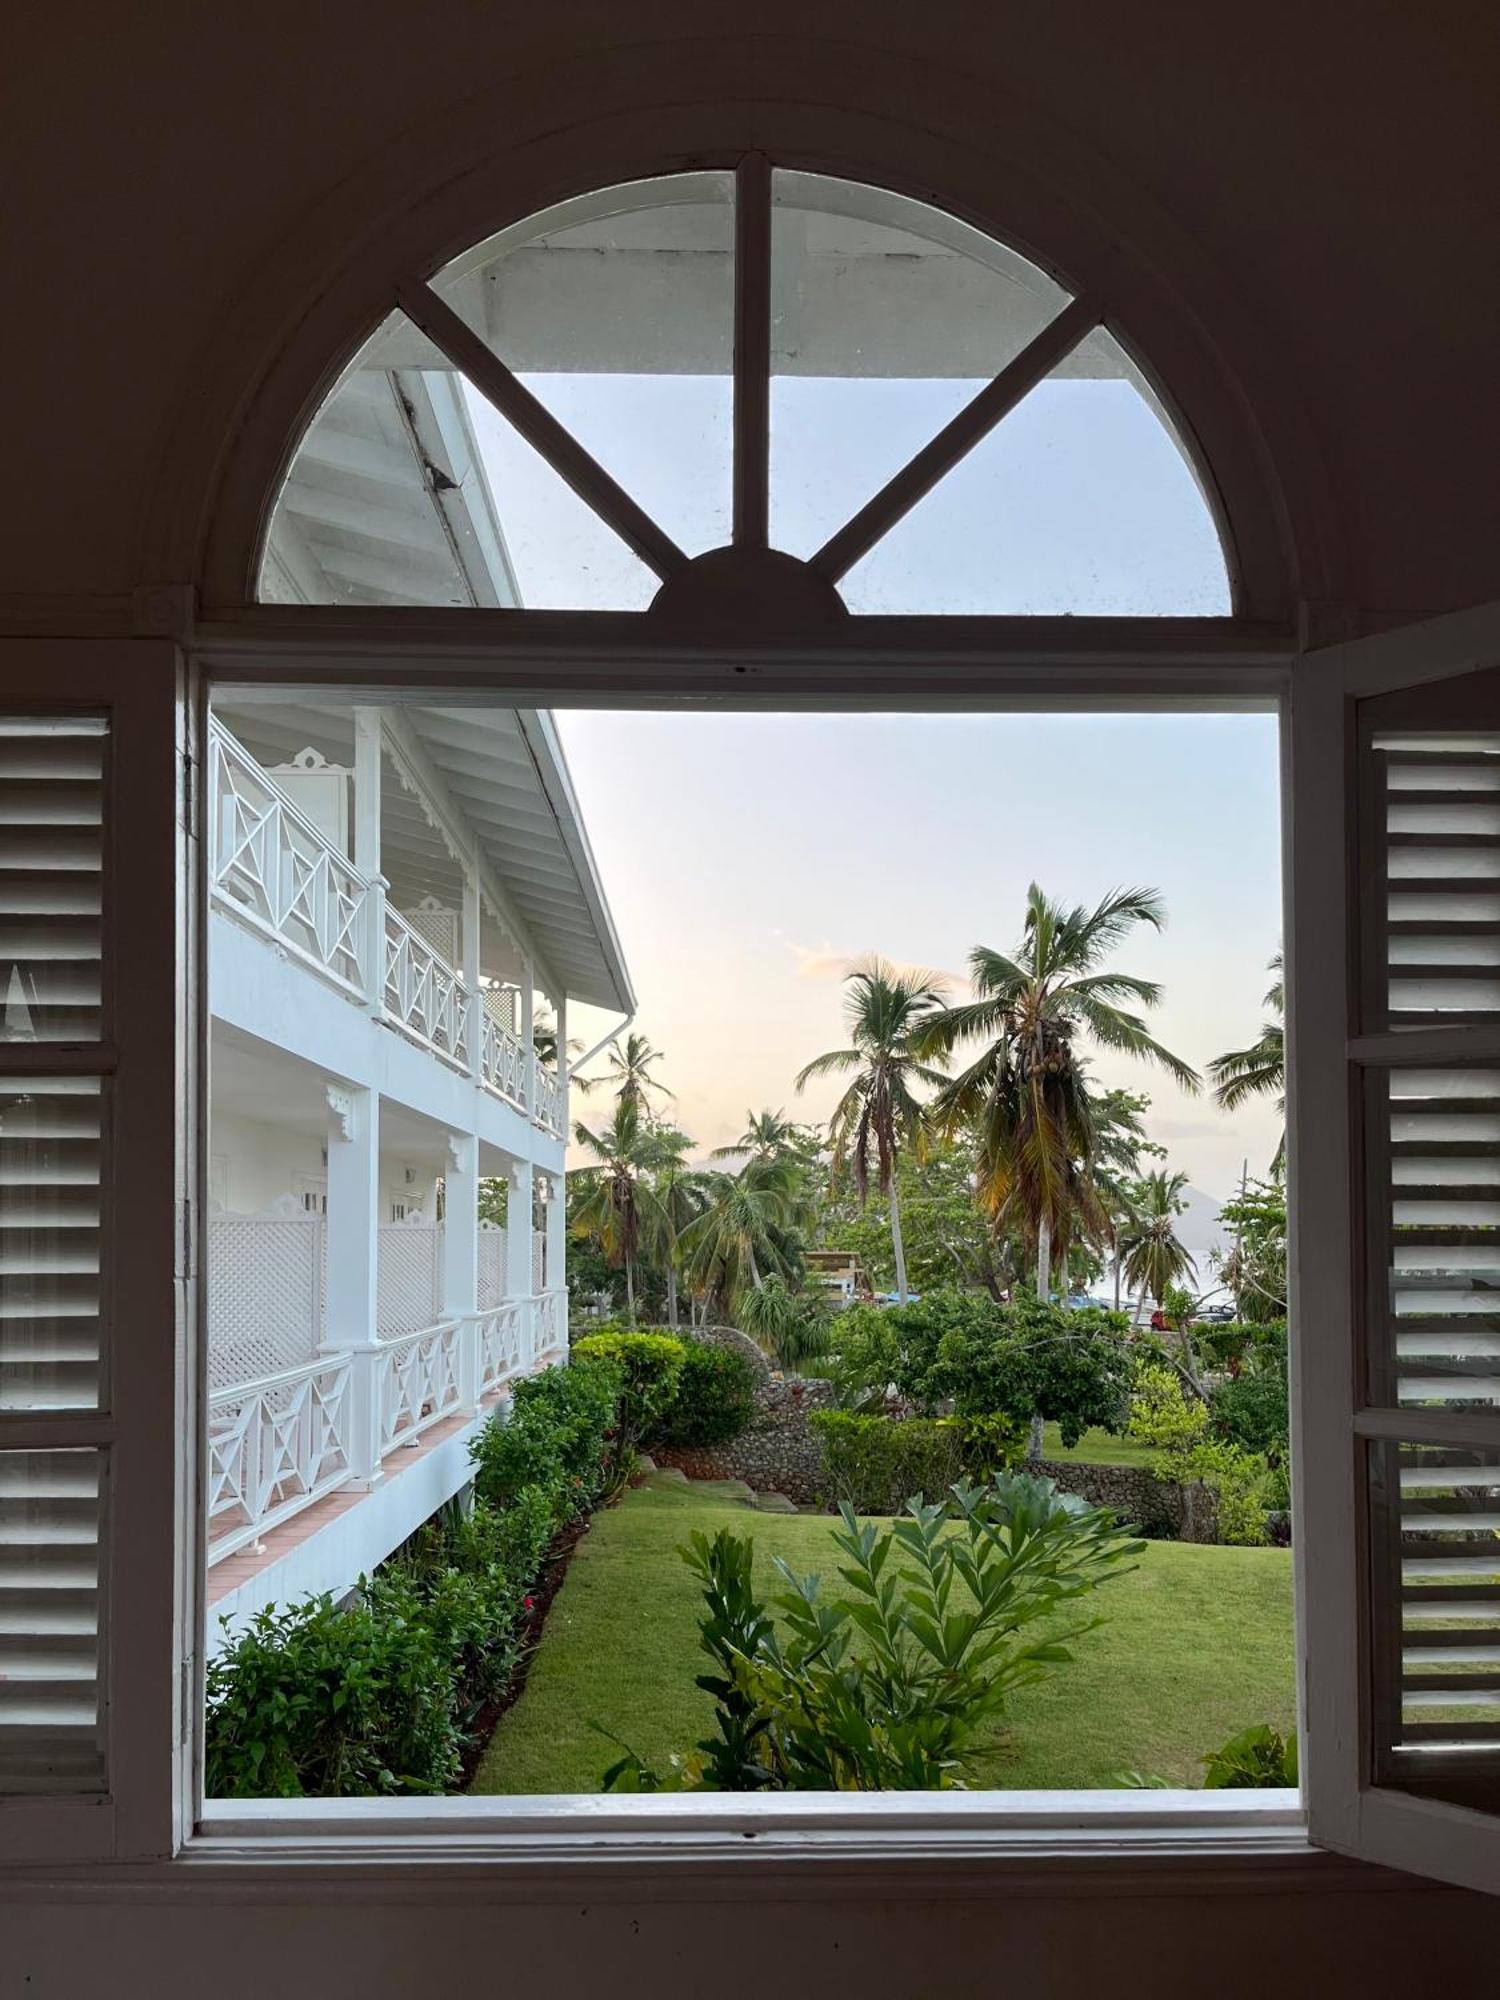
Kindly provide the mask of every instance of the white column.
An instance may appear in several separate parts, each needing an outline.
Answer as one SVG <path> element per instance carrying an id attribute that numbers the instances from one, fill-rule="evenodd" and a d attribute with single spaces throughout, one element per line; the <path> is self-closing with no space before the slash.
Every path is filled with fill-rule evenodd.
<path id="1" fill-rule="evenodd" d="M 528 1303 L 531 1298 L 532 1216 L 534 1173 L 530 1162 L 514 1160 L 509 1167 L 506 1218 L 506 1298 Z M 521 1312 L 523 1369 L 529 1373 L 534 1353 L 534 1311 L 530 1304 L 523 1303 Z"/>
<path id="2" fill-rule="evenodd" d="M 528 1116 L 534 1118 L 537 1110 L 536 1065 L 534 1038 L 534 991 L 535 969 L 529 957 L 523 959 L 520 996 L 521 1017 L 517 1027 L 523 1051 L 523 1073 L 525 1080 L 525 1097 Z"/>
<path id="3" fill-rule="evenodd" d="M 375 1091 L 327 1086 L 327 1139 L 328 1193 L 326 1223 L 326 1347 L 353 1353 L 350 1467 L 355 1480 L 372 1482 L 380 1476 L 379 1344 L 377 1334 L 379 1137 L 379 1100 Z"/>
<path id="4" fill-rule="evenodd" d="M 559 1128 L 565 1147 L 570 1133 L 569 1115 L 568 1032 L 566 996 L 560 992 L 554 1003 L 557 1029 L 557 1049 L 556 1072 L 558 1088 Z M 558 1176 L 557 1193 L 560 1201 L 563 1191 L 562 1176 Z M 562 1263 L 560 1258 L 556 1268 L 559 1274 L 557 1283 L 562 1284 Z"/>
<path id="5" fill-rule="evenodd" d="M 482 1077 L 484 1011 L 482 1005 L 480 943 L 481 904 L 477 872 L 472 866 L 465 870 L 462 904 L 462 976 L 468 997 L 469 1019 L 469 1066 L 471 1076 L 477 1081 Z"/>
<path id="6" fill-rule="evenodd" d="M 474 1134 L 450 1134 L 444 1180 L 443 1257 L 443 1318 L 460 1320 L 460 1391 L 464 1410 L 476 1409 L 479 1398 L 479 1330 L 475 1316 L 477 1309 L 478 1205 L 478 1140 Z"/>
<path id="7" fill-rule="evenodd" d="M 564 1174 L 559 1173 L 547 1176 L 549 1197 L 545 1211 L 545 1278 L 547 1291 L 561 1290 L 566 1283 L 565 1270 L 566 1206 Z"/>
<path id="8" fill-rule="evenodd" d="M 372 885 L 368 898 L 363 957 L 365 1004 L 378 1017 L 382 1013 L 385 976 L 385 895 L 387 884 L 381 869 L 381 776 L 383 729 L 381 709 L 358 705 L 354 711 L 355 742 L 354 765 L 354 864 Z"/>

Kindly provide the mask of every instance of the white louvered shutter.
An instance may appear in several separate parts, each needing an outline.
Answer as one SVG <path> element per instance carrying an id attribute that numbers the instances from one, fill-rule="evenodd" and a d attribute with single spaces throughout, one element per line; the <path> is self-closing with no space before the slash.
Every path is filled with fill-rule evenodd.
<path id="1" fill-rule="evenodd" d="M 48 1053 L 77 1055 L 102 1043 L 102 905 L 106 722 L 97 717 L 0 717 L 0 1045 L 8 1059 L 0 1081 L 0 1417 L 101 1410 L 101 1189 L 107 1081 L 101 1072 L 49 1074 Z M 0 1796 L 103 1791 L 106 1773 L 100 1682 L 100 1556 L 106 1456 L 96 1448 L 0 1450 Z"/>
<path id="2" fill-rule="evenodd" d="M 1313 1835 L 1351 1853 L 1482 1887 L 1500 1890 L 1500 608 L 1313 655 L 1299 665 L 1292 706 L 1293 902 L 1289 999 L 1296 1345 L 1301 1349 L 1298 1562 L 1307 1653 L 1307 1778 Z"/>

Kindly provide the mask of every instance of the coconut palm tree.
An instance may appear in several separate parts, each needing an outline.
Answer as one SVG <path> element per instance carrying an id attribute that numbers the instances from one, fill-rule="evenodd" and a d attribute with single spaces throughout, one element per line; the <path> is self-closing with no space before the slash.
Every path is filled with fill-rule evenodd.
<path id="1" fill-rule="evenodd" d="M 739 1173 L 713 1172 L 700 1175 L 701 1211 L 684 1226 L 680 1239 L 685 1275 L 695 1293 L 713 1296 L 730 1308 L 749 1290 L 758 1290 L 772 1271 L 783 1279 L 795 1278 L 800 1270 L 800 1228 L 807 1220 L 807 1202 L 799 1167 L 791 1160 L 749 1161 Z"/>
<path id="2" fill-rule="evenodd" d="M 714 1149 L 710 1156 L 715 1159 L 741 1158 L 771 1159 L 793 1149 L 802 1134 L 802 1128 L 786 1118 L 783 1110 L 747 1111 L 746 1129 L 734 1143 Z"/>
<path id="3" fill-rule="evenodd" d="M 612 1266 L 625 1272 L 628 1319 L 635 1323 L 635 1268 L 641 1254 L 658 1254 L 670 1239 L 667 1215 L 650 1176 L 663 1164 L 658 1136 L 644 1121 L 637 1101 L 618 1098 L 610 1124 L 596 1131 L 579 1121 L 574 1127 L 575 1142 L 593 1156 L 596 1164 L 579 1171 L 572 1179 L 580 1194 L 570 1224 L 572 1233 L 595 1241 Z"/>
<path id="4" fill-rule="evenodd" d="M 1121 1309 L 1123 1236 L 1137 1218 L 1143 1155 L 1165 1156 L 1164 1149 L 1149 1142 L 1141 1117 L 1150 1100 L 1121 1089 L 1111 1089 L 1091 1099 L 1095 1147 L 1089 1171 L 1108 1233 L 1102 1246 L 1108 1249 L 1113 1272 L 1114 1308 Z"/>
<path id="5" fill-rule="evenodd" d="M 933 1109 L 946 1131 L 972 1125 L 979 1143 L 979 1198 L 998 1228 L 1018 1226 L 1035 1249 L 1037 1293 L 1049 1296 L 1052 1256 L 1064 1256 L 1075 1230 L 1104 1236 L 1108 1225 L 1090 1171 L 1098 1146 L 1097 1124 L 1074 1043 L 1085 1035 L 1101 1048 L 1156 1063 L 1190 1092 L 1200 1088 L 1197 1072 L 1151 1037 L 1144 1019 L 1126 1003 L 1152 1008 L 1161 998 L 1155 983 L 1104 966 L 1105 959 L 1141 924 L 1159 930 L 1166 918 L 1159 893 L 1141 888 L 1112 891 L 1093 910 L 1052 902 L 1034 882 L 1028 891 L 1023 937 L 1013 956 L 984 945 L 970 953 L 970 979 L 977 998 L 945 1009 L 920 1038 L 921 1053 L 946 1056 L 970 1040 L 984 1043 L 977 1057 L 942 1089 Z"/>
<path id="6" fill-rule="evenodd" d="M 935 1089 L 945 1082 L 942 1071 L 921 1059 L 920 1038 L 943 1007 L 942 980 L 932 973 L 898 970 L 876 956 L 853 968 L 847 979 L 844 1012 L 851 1045 L 825 1053 L 803 1068 L 795 1082 L 799 1093 L 814 1076 L 851 1075 L 851 1081 L 832 1114 L 829 1127 L 835 1182 L 850 1170 L 862 1207 L 867 1197 L 873 1164 L 876 1186 L 888 1202 L 898 1301 L 906 1303 L 908 1290 L 896 1168 L 903 1146 L 922 1156 L 929 1130 L 927 1106 L 915 1093 L 917 1087 Z"/>
<path id="7" fill-rule="evenodd" d="M 608 1056 L 608 1075 L 591 1081 L 612 1083 L 619 1102 L 627 1102 L 649 1112 L 651 1096 L 655 1093 L 670 1099 L 674 1094 L 650 1072 L 652 1066 L 664 1060 L 663 1052 L 655 1048 L 644 1035 L 632 1032 L 626 1036 L 624 1042 L 611 1047 Z"/>
<path id="8" fill-rule="evenodd" d="M 1125 1281 L 1140 1294 L 1141 1308 L 1149 1295 L 1159 1310 L 1169 1291 L 1197 1278 L 1195 1261 L 1176 1234 L 1176 1218 L 1185 1210 L 1181 1194 L 1187 1183 L 1186 1173 L 1154 1170 L 1139 1184 L 1135 1217 L 1123 1234 Z M 1193 1356 L 1189 1332 L 1184 1324 L 1178 1328 L 1183 1373 L 1196 1394 L 1205 1395 Z"/>
<path id="9" fill-rule="evenodd" d="M 1224 1053 L 1211 1061 L 1208 1067 L 1216 1101 L 1223 1110 L 1233 1111 L 1255 1097 L 1274 1094 L 1278 1111 L 1285 1115 L 1284 983 L 1282 955 L 1279 951 L 1267 965 L 1275 976 L 1262 1001 L 1275 1017 L 1263 1022 L 1260 1037 L 1247 1048 Z M 1285 1138 L 1283 1133 L 1274 1161 L 1278 1166 L 1284 1156 Z"/>

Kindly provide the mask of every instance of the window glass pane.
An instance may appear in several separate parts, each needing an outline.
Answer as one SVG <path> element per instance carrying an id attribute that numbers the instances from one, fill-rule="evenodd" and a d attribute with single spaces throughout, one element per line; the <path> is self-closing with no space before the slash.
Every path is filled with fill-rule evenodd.
<path id="1" fill-rule="evenodd" d="M 100 1217 L 102 1085 L 97 1078 L 0 1079 L 0 1412 L 97 1408 L 100 1400 Z"/>
<path id="2" fill-rule="evenodd" d="M 1068 295 L 1054 280 L 1008 248 L 942 212 L 891 192 L 824 176 L 778 170 L 773 177 L 771 340 L 771 542 L 795 554 L 810 556 L 982 387 L 1028 345 L 1066 304 Z"/>
<path id="3" fill-rule="evenodd" d="M 1413 1407 L 1500 1407 L 1500 1071 L 1490 1069 L 1404 1069 L 1376 1082 L 1377 1101 L 1372 1164 L 1387 1160 L 1384 1194 L 1374 1220 L 1377 1238 L 1371 1307 L 1373 1401 Z"/>
<path id="4" fill-rule="evenodd" d="M 1099 329 L 1041 383 L 848 573 L 840 587 L 852 611 L 871 613 L 1217 615 L 1231 610 L 1227 576 L 1218 537 L 1192 468 L 1127 356 L 1108 333 Z"/>
<path id="5" fill-rule="evenodd" d="M 103 719 L 0 718 L 0 1040 L 11 1042 L 90 1041 L 101 1035 L 101 908 L 105 725 Z"/>
<path id="6" fill-rule="evenodd" d="M 1385 954 L 1381 977 L 1387 1026 L 1398 1028 L 1491 1025 L 1500 1020 L 1500 732 L 1408 732 L 1379 735 L 1373 743 L 1377 773 L 1383 773 L 1383 814 L 1376 831 L 1385 857 Z"/>
<path id="7" fill-rule="evenodd" d="M 489 239 L 434 278 L 433 286 L 622 486 L 691 555 L 729 539 L 734 294 L 732 174 L 698 173 L 628 184 L 565 202 Z M 501 506 L 508 533 L 514 528 L 512 510 Z"/>
<path id="8" fill-rule="evenodd" d="M 89 1450 L 0 1451 L 0 1794 L 48 1794 L 104 1789 L 104 1736 L 99 1689 L 101 1627 L 99 1605 L 103 1454 Z"/>
<path id="9" fill-rule="evenodd" d="M 361 605 L 504 606 L 640 609 L 650 602 L 659 581 L 404 314 L 392 313 L 350 364 L 302 439 L 271 520 L 258 593 L 264 601 Z"/>
<path id="10" fill-rule="evenodd" d="M 1462 1797 L 1483 1779 L 1500 1743 L 1500 1459 L 1494 1452 L 1407 1443 L 1381 1443 L 1371 1446 L 1371 1494 L 1374 1556 L 1376 1765 L 1384 1779 Z"/>

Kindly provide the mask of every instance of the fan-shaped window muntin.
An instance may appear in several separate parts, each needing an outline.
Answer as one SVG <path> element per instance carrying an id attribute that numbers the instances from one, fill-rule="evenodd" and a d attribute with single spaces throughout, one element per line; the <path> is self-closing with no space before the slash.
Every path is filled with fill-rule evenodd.
<path id="1" fill-rule="evenodd" d="M 759 620 L 774 601 L 800 622 L 860 613 L 1223 615 L 1232 610 L 1226 563 L 1204 486 L 1179 431 L 1109 323 L 1106 302 L 1077 294 L 996 238 L 907 195 L 749 158 L 734 168 L 667 175 L 576 196 L 502 230 L 398 293 L 396 306 L 347 367 L 301 438 L 265 534 L 259 595 L 271 601 L 653 611 L 664 621 Z"/>

